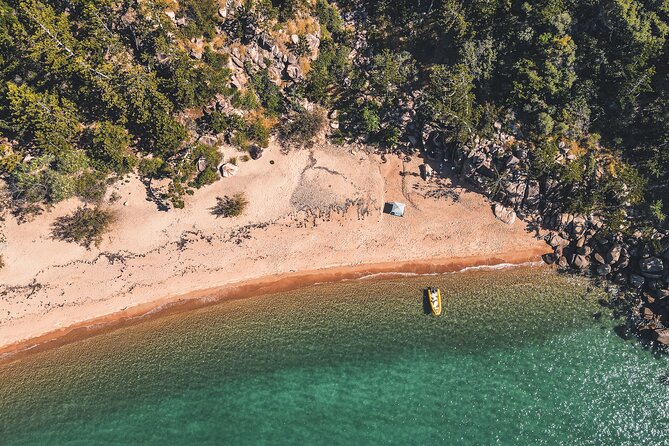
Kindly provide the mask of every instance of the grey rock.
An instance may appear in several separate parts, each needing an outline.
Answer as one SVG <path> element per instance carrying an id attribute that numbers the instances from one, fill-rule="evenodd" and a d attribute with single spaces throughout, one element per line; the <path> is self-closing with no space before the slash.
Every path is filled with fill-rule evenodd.
<path id="1" fill-rule="evenodd" d="M 568 245 L 569 241 L 556 233 L 551 233 L 547 238 L 547 243 L 552 247 L 555 249 L 558 248 L 562 248 Z"/>
<path id="2" fill-rule="evenodd" d="M 565 256 L 561 256 L 558 261 L 558 266 L 562 268 L 567 268 L 569 264 L 568 260 Z"/>
<path id="3" fill-rule="evenodd" d="M 216 136 L 210 135 L 204 135 L 199 138 L 198 142 L 205 145 L 212 146 L 212 147 L 217 145 L 218 144 L 218 140 Z"/>
<path id="4" fill-rule="evenodd" d="M 616 244 L 612 246 L 609 250 L 606 255 L 606 263 L 611 264 L 615 263 L 616 262 L 620 259 L 621 251 L 622 253 L 622 248 L 621 246 Z"/>
<path id="5" fill-rule="evenodd" d="M 558 260 L 558 255 L 554 253 L 547 253 L 542 256 L 542 260 L 547 264 L 552 264 L 556 263 L 559 259 Z"/>
<path id="6" fill-rule="evenodd" d="M 559 215 L 557 220 L 556 225 L 558 229 L 563 229 L 567 227 L 573 220 L 574 219 L 573 215 L 565 213 L 563 213 Z"/>
<path id="7" fill-rule="evenodd" d="M 516 219 L 516 215 L 513 209 L 505 207 L 498 203 L 493 206 L 493 211 L 496 218 L 505 223 L 510 225 L 514 223 Z"/>
<path id="8" fill-rule="evenodd" d="M 536 180 L 530 180 L 527 184 L 526 194 L 525 199 L 525 206 L 533 209 L 537 208 L 540 203 L 541 199 L 540 190 L 540 183 Z"/>
<path id="9" fill-rule="evenodd" d="M 508 184 L 505 189 L 507 194 L 507 198 L 511 204 L 515 207 L 519 207 L 523 200 L 525 195 L 525 191 L 527 186 L 524 180 L 517 180 Z"/>
<path id="10" fill-rule="evenodd" d="M 263 149 L 256 145 L 254 145 L 249 148 L 249 153 L 250 157 L 254 160 L 261 158 L 263 153 Z"/>
<path id="11" fill-rule="evenodd" d="M 620 272 L 617 272 L 614 278 L 615 283 L 620 284 L 618 285 L 623 285 L 628 282 L 626 281 L 628 280 L 625 274 Z"/>
<path id="12" fill-rule="evenodd" d="M 654 280 L 649 280 L 646 285 L 648 289 L 652 291 L 656 291 L 662 288 L 664 284 L 662 280 L 658 279 L 652 279 Z"/>
<path id="13" fill-rule="evenodd" d="M 644 285 L 645 281 L 644 277 L 637 274 L 630 274 L 629 279 L 629 285 L 635 288 L 639 288 Z"/>
<path id="14" fill-rule="evenodd" d="M 582 217 L 574 217 L 573 221 L 572 222 L 572 234 L 576 236 L 580 236 L 581 235 L 585 232 L 586 228 L 586 222 L 584 218 Z"/>
<path id="15" fill-rule="evenodd" d="M 602 276 L 605 276 L 611 273 L 611 266 L 609 265 L 603 264 L 605 265 L 599 265 L 597 268 L 597 273 Z"/>
<path id="16" fill-rule="evenodd" d="M 295 65 L 288 65 L 286 68 L 286 73 L 289 78 L 293 80 L 298 80 L 302 78 L 302 72 L 299 66 Z"/>
<path id="17" fill-rule="evenodd" d="M 595 253 L 593 256 L 593 258 L 596 262 L 600 264 L 604 264 L 606 263 L 604 258 L 603 257 L 600 253 Z"/>
<path id="18" fill-rule="evenodd" d="M 202 157 L 197 160 L 197 164 L 196 162 L 198 172 L 203 172 L 207 167 L 207 163 L 205 158 Z"/>
<path id="19" fill-rule="evenodd" d="M 669 289 L 665 288 L 660 288 L 650 293 L 655 299 L 660 300 L 669 300 Z"/>
<path id="20" fill-rule="evenodd" d="M 662 329 L 658 328 L 653 330 L 644 330 L 644 332 L 651 332 L 649 333 L 643 333 L 648 337 L 653 340 L 657 342 L 665 345 L 669 345 L 669 329 L 665 328 Z"/>
<path id="21" fill-rule="evenodd" d="M 588 256 L 590 255 L 592 251 L 591 247 L 587 246 L 583 246 L 577 249 L 577 253 L 580 255 Z"/>
<path id="22" fill-rule="evenodd" d="M 663 263 L 661 259 L 656 257 L 650 257 L 640 261 L 639 264 L 642 273 L 653 274 L 661 274 L 664 268 Z"/>
<path id="23" fill-rule="evenodd" d="M 573 262 L 572 261 L 572 266 L 579 269 L 585 269 L 589 267 L 590 263 L 588 259 L 585 255 L 579 254 L 577 255 L 576 255 Z"/>

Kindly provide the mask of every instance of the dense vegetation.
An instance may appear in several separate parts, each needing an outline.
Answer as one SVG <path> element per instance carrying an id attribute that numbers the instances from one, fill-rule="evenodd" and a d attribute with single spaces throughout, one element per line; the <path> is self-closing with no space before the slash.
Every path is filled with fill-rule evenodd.
<path id="1" fill-rule="evenodd" d="M 267 145 L 274 126 L 285 140 L 302 145 L 325 126 L 326 115 L 305 113 L 304 100 L 339 111 L 334 139 L 361 138 L 385 150 L 408 146 L 408 127 L 419 133 L 428 127 L 447 135 L 447 144 L 472 147 L 476 138 L 494 134 L 496 123 L 530 144 L 530 174 L 537 178 L 549 178 L 564 184 L 564 210 L 582 213 L 600 212 L 615 230 L 633 218 L 647 228 L 666 227 L 669 204 L 669 3 L 665 0 L 541 0 L 532 2 L 511 0 L 339 0 L 262 0 L 237 2 L 234 16 L 223 18 L 217 0 L 73 0 L 0 0 L 0 166 L 15 212 L 26 212 L 76 195 L 89 202 L 99 201 L 110 181 L 134 171 L 148 181 L 158 178 L 170 180 L 167 197 L 175 207 L 183 206 L 184 195 L 219 178 L 214 168 L 221 159 L 214 148 L 194 142 L 200 134 L 215 133 L 243 149 Z M 299 60 L 311 51 L 298 18 L 312 18 L 320 23 L 318 57 L 303 67 L 304 77 L 277 81 L 269 68 L 253 69 L 247 59 L 240 67 L 249 79 L 244 89 L 233 86 L 229 60 L 232 47 L 249 44 L 284 27 L 293 27 L 300 36 L 285 50 Z M 226 97 L 240 113 L 208 108 L 216 97 Z M 568 160 L 557 160 L 558 146 L 571 148 Z"/>
<path id="2" fill-rule="evenodd" d="M 336 45 L 326 46 L 317 64 L 328 68 L 313 71 L 307 93 L 325 105 L 334 101 L 344 112 L 344 133 L 366 133 L 372 142 L 388 147 L 398 145 L 409 123 L 443 131 L 451 143 L 471 146 L 476 137 L 493 134 L 495 121 L 532 144 L 530 173 L 537 178 L 551 177 L 564 185 L 564 210 L 581 213 L 600 212 L 614 229 L 627 225 L 632 215 L 641 225 L 659 227 L 667 224 L 665 215 L 669 207 L 669 2 L 662 0 L 544 0 L 532 2 L 509 0 L 439 0 L 424 2 L 388 0 L 340 1 L 339 7 L 353 13 L 363 6 L 368 14 L 364 28 L 369 51 L 359 61 L 346 83 L 341 80 L 343 57 L 338 55 L 349 45 L 359 45 L 362 33 L 353 39 L 341 31 L 341 22 L 333 25 Z M 558 145 L 570 147 L 568 160 L 557 161 Z"/>

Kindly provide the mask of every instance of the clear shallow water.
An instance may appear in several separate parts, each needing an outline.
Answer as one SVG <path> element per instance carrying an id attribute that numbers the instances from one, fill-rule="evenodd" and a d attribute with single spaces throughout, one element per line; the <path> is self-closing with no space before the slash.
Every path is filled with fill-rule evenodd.
<path id="1" fill-rule="evenodd" d="M 561 277 L 541 269 L 490 270 L 438 276 L 319 285 L 292 292 L 242 300 L 149 321 L 32 356 L 0 367 L 0 444 L 184 444 L 533 444 L 598 445 L 669 444 L 669 387 L 660 380 L 669 373 L 669 359 L 653 356 L 632 340 L 626 341 L 614 334 L 614 323 L 605 315 L 598 321 L 591 316 L 600 309 L 595 300 L 602 295 L 579 279 Z M 443 317 L 437 319 L 422 313 L 420 291 L 427 283 L 439 285 L 449 296 Z"/>

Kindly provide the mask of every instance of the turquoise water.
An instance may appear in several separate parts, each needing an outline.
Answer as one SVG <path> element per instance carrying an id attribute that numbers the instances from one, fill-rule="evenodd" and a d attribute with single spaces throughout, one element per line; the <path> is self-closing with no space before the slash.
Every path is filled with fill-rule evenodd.
<path id="1" fill-rule="evenodd" d="M 669 373 L 669 360 L 618 336 L 607 314 L 594 318 L 602 292 L 588 287 L 586 282 L 535 268 L 488 272 L 471 272 L 438 276 L 319 285 L 287 293 L 245 299 L 148 321 L 31 356 L 0 367 L 0 444 L 369 444 L 654 445 L 669 444 L 669 388 L 661 379 Z M 419 290 L 429 282 L 449 291 L 443 318 L 423 314 Z"/>

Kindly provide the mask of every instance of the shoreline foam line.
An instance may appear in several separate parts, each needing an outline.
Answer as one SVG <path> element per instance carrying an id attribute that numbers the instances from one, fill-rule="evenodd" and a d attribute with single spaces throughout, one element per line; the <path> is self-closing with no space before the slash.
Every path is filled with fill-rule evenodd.
<path id="1" fill-rule="evenodd" d="M 429 275 L 470 271 L 474 269 L 499 269 L 513 267 L 531 267 L 540 265 L 539 260 L 541 253 L 536 249 L 526 251 L 516 252 L 487 257 L 481 256 L 430 259 L 399 262 L 391 262 L 330 267 L 321 269 L 293 272 L 262 277 L 212 288 L 203 289 L 180 295 L 160 298 L 116 312 L 79 322 L 33 337 L 17 342 L 0 346 L 0 364 L 11 362 L 33 353 L 54 348 L 103 333 L 140 323 L 148 318 L 160 317 L 218 304 L 223 302 L 288 291 L 318 284 L 333 283 L 349 280 L 372 279 L 393 279 L 410 276 Z"/>

